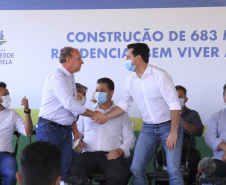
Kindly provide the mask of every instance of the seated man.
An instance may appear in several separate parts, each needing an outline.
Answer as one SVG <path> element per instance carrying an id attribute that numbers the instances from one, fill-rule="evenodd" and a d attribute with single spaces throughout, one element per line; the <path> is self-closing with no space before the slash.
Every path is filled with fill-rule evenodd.
<path id="1" fill-rule="evenodd" d="M 6 87 L 6 85 L 4 82 L 0 82 L 0 137 L 1 135 L 0 144 L 0 173 L 4 174 L 3 185 L 16 185 L 16 178 L 15 176 L 18 169 L 16 158 L 12 155 L 13 151 L 12 142 L 14 130 L 17 129 L 19 133 L 23 134 L 25 136 L 31 137 L 32 135 L 32 131 L 33 127 L 31 118 L 30 114 L 30 110 L 28 106 L 28 100 L 24 97 L 21 104 L 24 108 L 25 118 L 25 123 L 23 120 L 15 110 L 9 109 L 11 101 L 9 94 L 9 92 Z"/>
<path id="2" fill-rule="evenodd" d="M 212 175 L 216 177 L 226 177 L 226 107 L 224 108 L 218 112 L 214 113 L 210 118 L 207 127 L 205 134 L 205 141 L 207 145 L 208 146 L 212 149 L 214 154 L 213 159 L 216 165 L 216 169 Z M 226 83 L 223 88 L 223 97 L 225 104 L 226 102 Z"/>
<path id="3" fill-rule="evenodd" d="M 77 98 L 78 101 L 83 105 L 85 105 L 86 101 L 86 93 L 88 88 L 85 86 L 79 83 L 76 83 Z"/>
<path id="4" fill-rule="evenodd" d="M 132 160 L 130 153 L 131 150 L 134 146 L 135 142 L 135 138 L 132 127 L 131 122 L 127 113 L 125 113 L 118 117 L 108 121 L 104 124 L 98 124 L 88 117 L 81 116 L 77 122 L 78 128 L 83 137 L 83 141 L 86 146 L 84 149 L 84 144 L 79 143 L 76 149 L 77 152 L 80 152 L 83 148 L 83 153 L 74 160 L 70 168 L 71 175 L 82 179 L 84 184 L 88 184 L 87 175 L 92 172 L 99 171 L 103 173 L 107 178 L 107 185 L 123 185 L 125 182 L 126 176 L 130 173 L 129 170 Z M 114 109 L 115 105 L 111 99 L 113 95 L 114 91 L 114 84 L 112 80 L 108 78 L 102 78 L 97 81 L 95 96 L 97 103 L 92 106 L 91 110 L 95 111 L 99 111 L 105 114 L 111 110 Z"/>
<path id="5" fill-rule="evenodd" d="M 48 142 L 44 142 L 40 141 L 41 142 L 35 142 L 28 145 L 22 152 L 20 158 L 20 170 L 21 171 L 17 172 L 16 177 L 20 185 L 59 185 L 60 178 L 61 157 L 61 153 L 57 146 L 53 144 Z"/>
<path id="6" fill-rule="evenodd" d="M 186 156 L 187 148 L 190 141 L 191 150 L 190 151 L 190 156 L 188 162 L 188 166 L 190 170 L 189 175 L 189 184 L 195 184 L 196 180 L 196 174 L 198 173 L 197 168 L 198 170 L 198 164 L 201 159 L 200 153 L 196 148 L 196 137 L 194 136 L 202 136 L 204 126 L 203 125 L 199 115 L 195 110 L 192 110 L 186 107 L 185 103 L 186 104 L 188 100 L 187 95 L 187 91 L 183 86 L 179 85 L 176 88 L 179 100 L 182 108 L 180 112 L 181 120 L 183 124 L 183 129 L 184 133 L 190 133 L 194 135 L 191 141 L 190 140 L 190 138 L 186 137 L 185 136 L 183 140 L 182 161 L 186 161 Z M 158 157 L 158 161 L 159 165 L 162 165 L 162 152 L 159 152 Z"/>
<path id="7" fill-rule="evenodd" d="M 87 87 L 79 83 L 76 83 L 77 98 L 77 102 L 78 101 L 83 105 L 85 105 L 86 101 L 86 93 L 88 89 Z M 79 139 L 81 139 L 81 135 L 78 130 L 77 127 L 76 122 L 77 121 L 79 117 L 79 114 L 76 119 L 77 120 L 73 122 L 72 126 L 73 128 L 73 137 L 72 135 L 73 140 L 72 145 L 72 149 L 75 149 L 74 148 L 74 147 Z M 80 153 L 76 152 L 73 150 L 72 154 L 72 159 L 76 158 L 79 154 Z"/>

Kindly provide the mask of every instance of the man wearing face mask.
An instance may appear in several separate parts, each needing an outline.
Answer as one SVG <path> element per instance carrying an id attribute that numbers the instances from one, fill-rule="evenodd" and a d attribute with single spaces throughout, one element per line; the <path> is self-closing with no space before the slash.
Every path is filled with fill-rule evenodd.
<path id="1" fill-rule="evenodd" d="M 70 170 L 71 174 L 83 180 L 83 184 L 88 185 L 87 175 L 92 172 L 101 171 L 107 178 L 107 185 L 122 185 L 126 184 L 126 179 L 129 175 L 129 168 L 132 161 L 132 157 L 130 153 L 131 149 L 134 147 L 135 141 L 135 137 L 133 131 L 131 122 L 127 113 L 125 113 L 120 116 L 109 121 L 102 125 L 95 122 L 89 117 L 80 116 L 77 123 L 79 132 L 81 133 L 83 138 L 83 142 L 86 146 L 85 148 L 78 146 L 76 149 L 77 152 L 81 152 L 83 148 L 83 153 L 76 158 L 72 163 Z M 115 103 L 111 100 L 114 92 L 114 84 L 112 80 L 108 78 L 102 78 L 97 81 L 95 96 L 97 103 L 92 105 L 90 109 L 94 111 L 99 111 L 104 114 L 110 111 L 115 108 Z"/>
<path id="2" fill-rule="evenodd" d="M 181 115 L 181 120 L 183 124 L 183 132 L 186 133 L 191 133 L 194 135 L 190 143 L 191 148 L 190 151 L 190 156 L 193 156 L 188 159 L 189 175 L 189 184 L 196 184 L 196 176 L 198 172 L 198 164 L 201 159 L 201 157 L 200 153 L 196 148 L 196 136 L 202 136 L 204 127 L 200 118 L 199 113 L 194 110 L 189 109 L 185 104 L 186 104 L 188 100 L 187 96 L 187 92 L 186 88 L 180 85 L 176 85 L 178 86 L 175 86 L 181 106 L 180 117 Z M 188 137 L 184 137 L 183 141 L 182 160 L 185 161 L 186 154 L 188 145 L 190 140 Z M 158 154 L 158 164 L 162 166 L 162 152 L 161 150 Z M 160 184 L 168 184 L 164 182 Z"/>
<path id="3" fill-rule="evenodd" d="M 28 106 L 28 101 L 25 96 L 22 100 L 21 105 L 24 106 L 25 119 L 25 123 L 23 120 L 19 115 L 19 114 L 12 109 L 9 109 L 11 101 L 11 97 L 10 99 L 8 88 L 7 90 L 6 85 L 4 82 L 0 82 L 0 137 L 1 135 L 0 142 L 0 171 L 4 176 L 3 181 L 3 185 L 16 185 L 16 178 L 15 176 L 18 169 L 16 158 L 12 155 L 13 151 L 12 143 L 13 135 L 14 130 L 17 129 L 18 131 L 19 132 L 25 136 L 30 137 L 32 136 L 32 132 L 33 126 L 30 114 L 30 110 Z"/>
<path id="4" fill-rule="evenodd" d="M 79 83 L 76 83 L 77 96 L 77 100 L 83 105 L 85 105 L 86 101 L 86 93 L 88 88 L 85 86 Z"/>
<path id="5" fill-rule="evenodd" d="M 133 161 L 131 166 L 131 170 L 133 174 L 133 184 L 138 185 L 142 185 L 147 184 L 146 179 L 146 170 L 148 163 L 152 157 L 157 146 L 160 142 L 162 143 L 166 152 L 167 160 L 167 170 L 169 174 L 169 180 L 171 185 L 179 185 L 183 184 L 183 180 L 180 168 L 180 159 L 182 147 L 183 129 L 182 124 L 179 124 L 180 114 L 181 107 L 178 98 L 172 79 L 169 74 L 165 71 L 148 63 L 150 50 L 146 43 L 136 43 L 127 45 L 128 50 L 126 55 L 127 57 L 125 63 L 127 70 L 135 72 L 128 77 L 125 84 L 123 95 L 117 107 L 100 118 L 92 118 L 99 123 L 104 123 L 108 120 L 115 118 L 128 110 L 134 100 L 140 109 L 143 119 L 143 127 L 136 144 Z"/>
<path id="6" fill-rule="evenodd" d="M 81 105 L 85 105 L 86 101 L 86 93 L 88 89 L 87 87 L 79 83 L 76 83 L 77 99 L 81 104 Z M 76 121 L 74 121 L 72 125 L 73 129 L 73 144 L 72 148 L 74 149 L 78 144 L 79 140 L 81 140 L 81 135 L 78 130 L 77 127 Z M 77 152 L 74 150 L 73 149 L 72 158 L 76 158 L 79 154 L 79 152 Z M 78 115 L 77 119 L 77 121 L 79 117 Z"/>

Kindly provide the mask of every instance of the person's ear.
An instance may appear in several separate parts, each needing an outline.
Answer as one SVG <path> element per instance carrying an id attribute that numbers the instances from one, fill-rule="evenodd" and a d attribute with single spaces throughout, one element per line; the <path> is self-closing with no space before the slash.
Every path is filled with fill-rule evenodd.
<path id="1" fill-rule="evenodd" d="M 141 55 L 137 55 L 137 61 L 138 63 L 141 59 Z"/>
<path id="2" fill-rule="evenodd" d="M 61 176 L 59 176 L 56 181 L 54 185 L 59 185 L 61 178 Z"/>
<path id="3" fill-rule="evenodd" d="M 110 92 L 110 96 L 113 97 L 114 91 L 115 90 L 111 90 Z"/>
<path id="4" fill-rule="evenodd" d="M 16 174 L 16 178 L 19 184 L 22 185 L 21 181 L 21 177 L 20 172 L 17 172 Z"/>
<path id="5" fill-rule="evenodd" d="M 188 100 L 187 96 L 184 101 L 185 104 Z"/>

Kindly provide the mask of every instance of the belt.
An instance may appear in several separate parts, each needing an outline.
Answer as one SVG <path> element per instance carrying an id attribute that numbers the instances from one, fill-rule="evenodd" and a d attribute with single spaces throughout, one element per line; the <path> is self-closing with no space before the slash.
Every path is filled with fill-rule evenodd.
<path id="1" fill-rule="evenodd" d="M 157 124 L 155 125 L 160 125 L 170 122 L 171 120 Z"/>
<path id="2" fill-rule="evenodd" d="M 69 125 L 62 125 L 51 121 L 43 118 L 41 117 L 39 117 L 40 121 L 41 121 L 49 125 L 55 126 L 58 127 L 67 128 L 71 126 Z"/>

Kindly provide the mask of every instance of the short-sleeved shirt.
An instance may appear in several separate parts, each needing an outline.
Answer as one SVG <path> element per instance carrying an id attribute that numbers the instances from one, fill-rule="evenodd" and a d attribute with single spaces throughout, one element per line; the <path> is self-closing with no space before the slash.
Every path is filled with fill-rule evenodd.
<path id="1" fill-rule="evenodd" d="M 13 151 L 12 142 L 14 130 L 17 129 L 19 133 L 20 133 L 25 136 L 27 136 L 26 133 L 25 128 L 25 124 L 24 120 L 20 117 L 18 113 L 12 109 L 4 109 L 4 110 L 0 112 L 0 152 L 8 152 L 12 153 Z"/>

